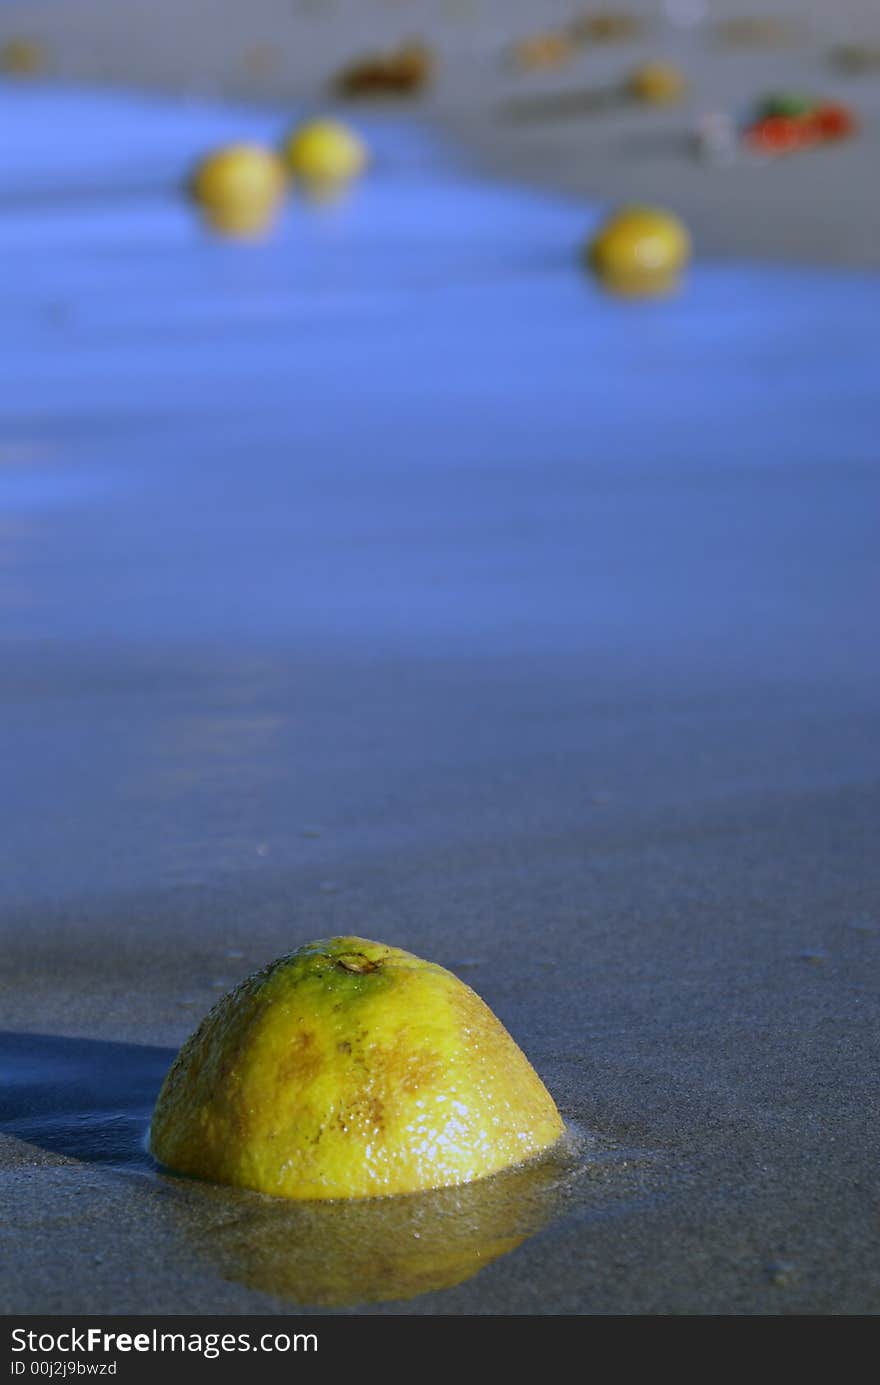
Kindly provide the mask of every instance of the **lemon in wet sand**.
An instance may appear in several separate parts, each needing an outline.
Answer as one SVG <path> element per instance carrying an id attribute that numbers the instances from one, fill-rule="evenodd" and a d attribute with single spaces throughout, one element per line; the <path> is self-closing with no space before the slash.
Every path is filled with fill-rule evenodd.
<path id="1" fill-rule="evenodd" d="M 631 205 L 620 210 L 608 219 L 586 246 L 585 257 L 590 267 L 604 285 L 612 291 L 627 296 L 655 296 L 667 293 L 676 287 L 691 255 L 691 239 L 686 227 L 675 215 L 662 209 Z"/>
<path id="2" fill-rule="evenodd" d="M 292 175 L 308 184 L 347 184 L 363 172 L 368 162 L 368 148 L 358 134 L 347 125 L 335 120 L 321 119 L 311 121 L 295 129 L 283 145 L 282 156 Z"/>
<path id="3" fill-rule="evenodd" d="M 196 167 L 189 184 L 190 195 L 211 228 L 224 235 L 247 238 L 260 237 L 271 229 L 281 209 L 287 186 L 287 179 L 282 162 L 272 150 L 255 143 L 242 142 L 224 146 L 207 155 Z"/>
<path id="4" fill-rule="evenodd" d="M 550 1148 L 565 1131 L 560 1115 L 541 1079 L 496 1016 L 470 988 L 446 969 L 402 950 L 355 936 L 312 942 L 267 966 L 222 999 L 182 1048 L 162 1086 L 152 1120 L 149 1145 L 156 1159 L 173 1171 L 290 1198 L 315 1199 L 378 1197 L 462 1184 L 517 1165 Z"/>

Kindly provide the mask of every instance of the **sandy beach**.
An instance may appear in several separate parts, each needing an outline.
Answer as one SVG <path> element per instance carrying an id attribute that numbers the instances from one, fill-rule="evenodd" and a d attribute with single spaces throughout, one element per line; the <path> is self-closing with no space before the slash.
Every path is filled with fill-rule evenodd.
<path id="1" fill-rule="evenodd" d="M 826 60 L 835 43 L 872 40 L 870 5 L 856 3 L 785 48 L 725 51 L 681 27 L 581 55 L 566 70 L 515 77 L 499 60 L 504 43 L 574 9 L 482 4 L 289 7 L 192 4 L 171 45 L 160 7 L 69 3 L 0 6 L 0 38 L 28 31 L 52 54 L 47 79 L 2 83 L 0 117 L 12 140 L 0 208 L 4 290 L 0 471 L 1 677 L 0 1308 L 5 1313 L 854 1315 L 880 1310 L 876 1164 L 880 958 L 877 588 L 876 162 L 880 75 L 846 78 Z M 559 1102 L 570 1139 L 549 1163 L 457 1193 L 315 1209 L 161 1175 L 142 1149 L 154 1095 L 175 1051 L 220 994 L 263 963 L 312 939 L 352 931 L 442 962 L 476 989 L 503 1020 Z M 424 99 L 349 110 L 374 151 L 374 171 L 352 198 L 322 211 L 295 200 L 272 242 L 247 249 L 206 238 L 179 192 L 181 174 L 205 148 L 236 137 L 275 141 L 292 119 L 322 103 L 328 74 L 355 54 L 413 33 L 443 46 L 437 82 Z M 846 97 L 863 116 L 859 140 L 771 165 L 704 166 L 686 151 L 689 123 L 713 96 L 727 106 L 779 85 Z M 650 305 L 616 301 L 582 274 L 577 250 L 611 201 L 634 196 L 673 204 L 693 226 L 699 253 L 680 294 Z M 684 109 L 553 118 L 535 114 L 544 96 L 613 81 L 661 41 L 685 58 L 698 92 Z"/>

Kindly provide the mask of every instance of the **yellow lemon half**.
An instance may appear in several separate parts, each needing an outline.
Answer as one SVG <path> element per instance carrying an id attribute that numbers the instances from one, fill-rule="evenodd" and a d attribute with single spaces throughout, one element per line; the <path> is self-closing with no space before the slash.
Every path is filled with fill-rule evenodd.
<path id="1" fill-rule="evenodd" d="M 691 238 L 684 224 L 670 212 L 650 207 L 633 206 L 623 208 L 608 219 L 586 248 L 586 258 L 591 268 L 606 286 L 619 293 L 636 295 L 654 295 L 666 292 L 676 284 L 691 255 Z"/>
<path id="2" fill-rule="evenodd" d="M 367 144 L 348 126 L 335 120 L 323 119 L 309 122 L 296 129 L 284 143 L 282 153 L 286 164 L 292 174 L 308 183 L 327 183 L 334 184 L 348 182 L 362 173 L 368 162 Z"/>
<path id="3" fill-rule="evenodd" d="M 199 163 L 190 182 L 190 194 L 210 226 L 221 233 L 237 236 L 254 236 L 262 234 L 272 226 L 282 205 L 287 181 L 282 162 L 273 151 L 257 144 L 243 142 L 228 145 L 212 152 Z"/>
<path id="4" fill-rule="evenodd" d="M 521 1163 L 553 1145 L 565 1129 L 552 1098 L 521 1050 L 485 1003 L 451 972 L 404 951 L 355 936 L 308 943 L 245 981 L 215 1006 L 175 1059 L 159 1094 L 149 1135 L 152 1154 L 171 1170 L 288 1198 L 315 1199 L 378 1197 L 465 1183 Z"/>

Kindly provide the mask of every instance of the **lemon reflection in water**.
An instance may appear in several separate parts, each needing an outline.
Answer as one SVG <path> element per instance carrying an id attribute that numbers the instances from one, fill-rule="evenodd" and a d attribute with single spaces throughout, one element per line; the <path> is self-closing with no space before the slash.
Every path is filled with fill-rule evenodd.
<path id="1" fill-rule="evenodd" d="M 304 1306 L 344 1307 L 413 1297 L 455 1286 L 511 1251 L 558 1216 L 584 1169 L 583 1141 L 568 1133 L 548 1153 L 516 1168 L 463 1185 L 394 1197 L 310 1202 L 289 1200 L 168 1178 L 184 1196 L 176 1204 L 187 1245 L 225 1278 Z"/>

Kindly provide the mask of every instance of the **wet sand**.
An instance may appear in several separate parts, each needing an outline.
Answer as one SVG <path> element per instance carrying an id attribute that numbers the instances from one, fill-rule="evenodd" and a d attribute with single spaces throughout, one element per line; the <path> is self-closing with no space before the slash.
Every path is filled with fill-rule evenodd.
<path id="1" fill-rule="evenodd" d="M 2 1071 L 0 1303 L 11 1312 L 855 1314 L 880 1308 L 876 1226 L 877 1039 L 880 956 L 877 645 L 876 277 L 862 271 L 699 260 L 680 296 L 647 307 L 610 300 L 579 274 L 573 252 L 601 207 L 479 177 L 459 147 L 384 114 L 363 119 L 377 154 L 375 177 L 347 204 L 321 213 L 294 203 L 279 238 L 259 251 L 205 242 L 173 190 L 181 168 L 208 143 L 240 133 L 274 138 L 289 111 L 38 88 L 3 89 L 0 115 L 21 132 L 3 196 L 5 375 L 0 431 L 2 606 Z M 224 987 L 307 939 L 351 930 L 409 948 L 455 969 L 495 1008 L 557 1098 L 574 1139 L 562 1162 L 521 1185 L 369 1212 L 326 1216 L 159 1175 L 142 1152 L 152 1098 L 172 1053 Z M 367 1235 L 385 1250 L 355 1283 L 315 1279 L 325 1244 L 340 1258 Z M 413 1264 L 409 1232 L 449 1222 L 454 1253 Z"/>

